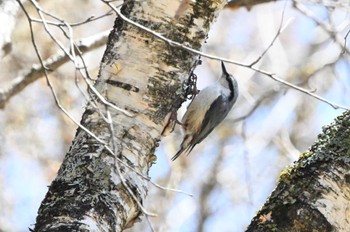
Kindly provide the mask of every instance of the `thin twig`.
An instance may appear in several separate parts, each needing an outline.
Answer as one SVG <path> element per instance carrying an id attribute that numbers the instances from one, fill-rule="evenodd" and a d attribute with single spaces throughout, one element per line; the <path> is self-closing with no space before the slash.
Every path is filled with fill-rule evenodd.
<path id="1" fill-rule="evenodd" d="M 74 64 L 77 68 L 75 52 L 76 50 L 85 49 L 80 46 L 75 46 L 73 39 L 72 30 L 70 26 L 62 20 L 57 17 L 42 10 L 38 4 L 35 1 L 31 0 L 32 3 L 36 9 L 43 23 L 45 30 L 49 35 L 54 42 L 60 47 L 61 51 L 58 53 L 58 57 L 55 57 L 54 61 L 58 67 L 70 59 Z M 65 36 L 69 39 L 71 46 L 71 52 L 68 52 L 66 48 L 63 46 L 59 40 L 55 38 L 49 29 L 43 14 L 44 13 L 51 17 L 64 23 L 70 32 Z M 15 84 L 0 93 L 0 108 L 4 106 L 6 101 L 12 96 L 16 93 L 22 90 L 26 85 L 21 81 L 25 78 L 20 77 L 20 80 L 16 80 Z M 126 110 L 120 108 L 109 102 L 100 94 L 98 92 L 86 78 L 84 79 L 89 87 L 102 102 L 116 110 L 121 112 L 130 117 L 134 117 L 135 116 Z M 29 84 L 40 77 L 47 68 L 45 62 L 42 62 L 43 65 L 37 66 L 37 69 L 41 69 L 38 67 L 42 67 L 42 73 L 34 71 L 40 71 L 38 70 L 30 70 L 29 76 L 32 78 L 26 78 L 25 83 Z M 84 64 L 84 69 L 87 73 L 87 69 L 82 57 L 80 53 L 79 55 Z M 32 25 L 32 19 L 27 12 L 28 19 Z M 25 10 L 24 7 L 21 9 Z"/>
<path id="2" fill-rule="evenodd" d="M 51 32 L 44 16 L 42 10 L 36 1 L 32 0 L 29 1 L 32 3 L 36 10 L 39 15 L 40 19 L 41 19 L 45 30 L 50 37 L 59 47 L 62 51 L 64 51 L 71 61 L 74 62 L 74 57 L 63 45 L 55 36 L 53 36 L 52 32 Z M 52 17 L 54 16 L 49 15 Z M 32 21 L 31 17 L 30 20 Z"/>
<path id="3" fill-rule="evenodd" d="M 261 104 L 264 101 L 275 91 L 269 91 L 269 92 L 260 97 L 255 103 L 253 107 L 244 115 L 239 117 L 232 120 L 232 123 L 235 123 L 246 119 L 252 115 Z"/>
<path id="4" fill-rule="evenodd" d="M 36 1 L 30 0 L 30 1 L 38 12 L 39 16 L 43 22 L 44 28 L 47 33 L 50 37 L 60 48 L 76 66 L 76 61 L 74 49 L 74 43 L 71 37 L 71 33 L 70 32 L 68 38 L 72 44 L 71 49 L 72 47 L 72 51 L 71 53 L 67 51 L 67 50 L 58 39 L 55 38 L 49 29 L 48 24 L 47 26 L 46 20 L 43 14 L 45 14 L 57 20 L 61 20 L 59 18 L 41 9 L 41 8 Z M 127 116 L 134 117 L 134 115 L 125 110 L 118 107 L 107 101 L 98 91 L 93 88 L 91 88 L 92 86 L 88 81 L 87 83 L 89 86 L 93 91 L 98 98 L 105 104 L 111 107 L 116 110 L 121 112 L 127 115 Z M 67 23 L 66 26 L 69 28 Z M 86 66 L 83 68 L 86 69 Z"/>
<path id="5" fill-rule="evenodd" d="M 350 31 L 349 29 L 344 38 L 344 47 L 341 53 L 341 54 L 345 54 L 346 50 L 345 49 L 347 46 L 347 39 L 349 35 Z"/>
<path id="6" fill-rule="evenodd" d="M 332 101 L 327 100 L 324 98 L 318 95 L 313 93 L 314 90 L 307 90 L 301 87 L 295 85 L 276 76 L 276 74 L 270 73 L 266 71 L 252 67 L 250 68 L 255 71 L 270 77 L 270 78 L 287 86 L 306 94 L 315 98 L 325 103 L 326 103 L 335 109 L 339 109 L 348 110 L 348 108 L 339 105 L 331 102 Z"/>
<path id="7" fill-rule="evenodd" d="M 155 232 L 155 230 L 152 224 L 152 222 L 151 222 L 149 217 L 147 216 L 146 215 L 146 220 L 147 220 L 149 227 L 150 225 L 151 232 Z"/>
<path id="8" fill-rule="evenodd" d="M 350 53 L 346 46 L 344 46 L 342 39 L 331 29 L 331 25 L 329 24 L 327 24 L 319 20 L 311 11 L 307 10 L 307 8 L 300 4 L 297 0 L 293 0 L 293 6 L 301 13 L 307 17 L 311 19 L 327 33 L 328 33 L 331 38 L 337 43 L 343 52 L 345 52 Z"/>
<path id="9" fill-rule="evenodd" d="M 26 16 L 27 17 L 30 29 L 31 39 L 35 52 L 43 69 L 48 85 L 54 97 L 55 102 L 59 109 L 63 112 L 77 125 L 87 133 L 94 138 L 99 142 L 102 144 L 105 144 L 105 142 L 96 136 L 90 131 L 82 125 L 76 120 L 62 107 L 58 98 L 57 97 L 55 90 L 54 90 L 48 77 L 47 69 L 37 47 L 33 30 L 32 23 L 31 19 L 28 13 L 25 9 L 20 0 L 16 0 L 19 4 Z"/>
<path id="10" fill-rule="evenodd" d="M 287 24 L 283 25 L 284 18 L 286 5 L 285 3 L 281 18 L 279 27 L 277 32 L 273 39 L 270 43 L 269 45 L 257 59 L 250 64 L 250 66 L 253 66 L 259 62 L 269 50 L 273 45 L 279 36 L 288 26 L 292 21 L 292 18 L 289 18 L 286 23 Z"/>
<path id="11" fill-rule="evenodd" d="M 113 10 L 110 10 L 104 14 L 101 15 L 96 17 L 95 16 L 91 16 L 87 18 L 87 19 L 80 22 L 72 23 L 68 23 L 71 27 L 82 26 L 80 25 L 86 24 L 90 22 L 92 22 L 108 16 L 112 15 Z M 62 26 L 66 26 L 66 23 L 64 23 L 60 20 L 57 22 L 46 20 L 46 23 L 49 25 L 58 26 L 58 27 Z M 32 21 L 38 23 L 42 23 L 44 22 L 40 19 L 38 19 L 32 18 Z"/>

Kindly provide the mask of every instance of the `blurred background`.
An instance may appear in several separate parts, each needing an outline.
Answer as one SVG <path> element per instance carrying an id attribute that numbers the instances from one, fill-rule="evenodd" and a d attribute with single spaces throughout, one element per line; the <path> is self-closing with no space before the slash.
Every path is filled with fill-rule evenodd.
<path id="1" fill-rule="evenodd" d="M 151 168 L 150 175 L 153 181 L 166 187 L 179 189 L 192 195 L 159 189 L 150 184 L 148 197 L 145 205 L 148 210 L 159 215 L 148 219 L 156 231 L 179 231 L 184 232 L 207 231 L 239 232 L 244 230 L 276 185 L 280 171 L 298 159 L 299 154 L 307 150 L 317 138 L 323 126 L 328 124 L 344 111 L 279 83 L 267 76 L 245 67 L 226 64 L 227 69 L 237 77 L 240 89 L 239 99 L 227 119 L 186 157 L 181 157 L 174 162 L 169 161 L 178 148 L 183 135 L 179 126 L 171 135 L 164 138 L 156 153 L 158 160 Z M 302 87 L 332 103 L 346 108 L 350 107 L 350 77 L 349 54 L 350 47 L 346 41 L 350 28 L 350 5 L 348 1 L 311 0 L 307 1 L 280 1 L 256 5 L 250 9 L 244 8 L 225 8 L 212 27 L 207 41 L 202 48 L 204 52 L 248 64 L 254 62 L 272 44 L 266 53 L 255 67 L 277 75 L 281 79 Z M 59 110 L 45 79 L 41 78 L 10 99 L 0 113 L 0 231 L 21 232 L 33 227 L 38 208 L 70 145 L 76 130 L 76 125 Z M 70 23 L 83 22 L 92 16 L 104 16 L 99 19 L 73 27 L 75 41 L 111 29 L 115 17 L 102 2 L 85 0 L 61 1 L 40 1 L 41 8 Z M 28 20 L 20 9 L 11 37 L 12 50 L 1 59 L 0 91 L 11 84 L 13 80 L 38 62 L 31 40 Z M 74 68 L 74 64 L 68 62 L 48 75 L 63 107 L 79 122 L 83 111 L 85 99 L 78 87 L 86 89 L 80 75 Z M 195 71 L 198 77 L 198 88 L 201 89 L 217 80 L 221 71 L 219 62 L 202 58 L 203 63 Z M 47 34 L 40 23 L 32 23 L 40 53 L 44 60 L 56 54 L 59 48 Z M 91 77 L 96 77 L 105 46 L 101 46 L 85 54 L 84 58 Z M 142 221 L 127 231 L 151 231 L 149 224 L 144 216 Z M 51 31 L 66 47 L 70 43 L 56 26 L 50 26 Z M 25 7 L 34 19 L 39 17 L 30 3 L 24 3 Z M 179 112 L 180 119 L 188 103 L 184 103 Z"/>

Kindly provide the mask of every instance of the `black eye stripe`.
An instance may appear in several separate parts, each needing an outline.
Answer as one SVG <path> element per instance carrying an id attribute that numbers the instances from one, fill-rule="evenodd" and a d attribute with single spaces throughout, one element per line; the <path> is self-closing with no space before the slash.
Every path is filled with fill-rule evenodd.
<path id="1" fill-rule="evenodd" d="M 233 82 L 229 75 L 226 75 L 226 80 L 227 80 L 230 91 L 230 94 L 228 99 L 230 100 L 228 101 L 232 101 L 234 97 L 234 91 Z"/>

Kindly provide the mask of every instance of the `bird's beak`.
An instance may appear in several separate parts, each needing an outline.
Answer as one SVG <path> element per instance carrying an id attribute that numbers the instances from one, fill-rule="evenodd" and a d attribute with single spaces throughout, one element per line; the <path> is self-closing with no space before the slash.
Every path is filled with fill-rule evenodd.
<path id="1" fill-rule="evenodd" d="M 221 63 L 223 74 L 228 75 L 229 75 L 227 71 L 223 61 Z"/>

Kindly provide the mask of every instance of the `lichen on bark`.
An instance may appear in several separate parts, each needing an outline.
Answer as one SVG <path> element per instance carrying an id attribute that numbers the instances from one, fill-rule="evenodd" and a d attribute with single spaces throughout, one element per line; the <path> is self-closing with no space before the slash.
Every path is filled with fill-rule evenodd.
<path id="1" fill-rule="evenodd" d="M 350 228 L 349 221 L 341 216 L 337 216 L 337 213 L 346 215 L 347 210 L 350 206 L 349 198 L 350 192 L 346 182 L 346 175 L 350 169 L 350 111 L 347 111 L 335 119 L 333 123 L 323 128 L 322 132 L 309 150 L 301 154 L 299 160 L 295 162 L 293 166 L 288 167 L 281 173 L 278 184 L 265 204 L 253 219 L 247 231 L 340 231 L 344 228 Z M 267 214 L 271 215 L 268 221 L 264 219 Z"/>
<path id="2" fill-rule="evenodd" d="M 142 205 L 147 194 L 149 169 L 154 162 L 154 151 L 158 144 L 169 114 L 176 110 L 186 98 L 186 92 L 183 83 L 188 79 L 196 56 L 184 50 L 176 48 L 146 32 L 117 18 L 109 39 L 100 67 L 98 78 L 94 86 L 101 96 L 99 96 L 91 90 L 91 98 L 82 117 L 81 124 L 91 132 L 94 136 L 79 127 L 71 147 L 64 160 L 57 177 L 52 183 L 47 194 L 40 207 L 34 231 L 46 231 L 55 229 L 57 231 L 85 231 L 89 229 L 103 231 L 120 231 L 133 225 L 143 212 Z M 209 26 L 223 5 L 224 1 L 206 1 L 200 0 L 191 3 L 179 17 L 174 18 L 176 9 L 170 7 L 163 1 L 126 1 L 121 10 L 125 16 L 160 33 L 166 33 L 178 42 L 184 43 L 199 50 L 209 30 Z M 130 112 L 131 116 L 104 104 L 101 97 L 123 110 Z M 182 1 L 168 1 L 169 4 L 181 4 Z M 188 31 L 179 30 L 188 27 Z"/>

